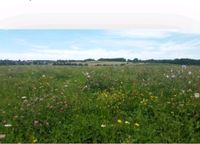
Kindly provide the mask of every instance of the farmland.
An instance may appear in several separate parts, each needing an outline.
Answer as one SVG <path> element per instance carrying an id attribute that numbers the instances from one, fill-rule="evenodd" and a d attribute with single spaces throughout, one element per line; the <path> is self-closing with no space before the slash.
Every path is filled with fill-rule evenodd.
<path id="1" fill-rule="evenodd" d="M 141 142 L 200 142 L 200 66 L 186 66 L 163 64 L 139 64 L 137 65 L 95 66 L 91 65 L 87 66 L 54 66 L 50 65 L 40 66 L 0 66 L 0 142 L 13 142 L 17 143 L 30 142 L 32 143 L 45 142 L 118 142 L 122 143 Z"/>

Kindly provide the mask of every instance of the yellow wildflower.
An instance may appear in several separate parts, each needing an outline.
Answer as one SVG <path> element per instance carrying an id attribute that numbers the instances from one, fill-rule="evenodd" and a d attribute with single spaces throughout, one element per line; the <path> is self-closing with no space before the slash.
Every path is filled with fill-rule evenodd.
<path id="1" fill-rule="evenodd" d="M 117 121 L 120 125 L 122 122 L 122 120 L 118 119 Z"/>
<path id="2" fill-rule="evenodd" d="M 139 127 L 141 125 L 138 123 L 133 124 L 137 127 Z"/>
<path id="3" fill-rule="evenodd" d="M 105 124 L 101 124 L 101 127 L 104 128 L 107 126 Z"/>
<path id="4" fill-rule="evenodd" d="M 37 143 L 37 138 L 33 136 L 32 139 L 32 143 Z"/>

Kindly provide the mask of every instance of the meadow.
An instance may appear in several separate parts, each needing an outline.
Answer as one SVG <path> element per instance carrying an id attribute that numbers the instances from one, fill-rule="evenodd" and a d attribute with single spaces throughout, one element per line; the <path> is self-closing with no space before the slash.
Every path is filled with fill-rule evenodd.
<path id="1" fill-rule="evenodd" d="M 200 66 L 186 66 L 162 64 L 142 64 L 140 65 L 110 66 L 26 66 L 0 66 L 0 142 L 7 143 L 7 142 L 18 143 L 31 142 L 29 143 L 54 142 L 82 142 L 84 143 L 91 142 L 97 143 L 102 142 L 117 142 L 121 143 L 144 142 L 200 142 Z"/>

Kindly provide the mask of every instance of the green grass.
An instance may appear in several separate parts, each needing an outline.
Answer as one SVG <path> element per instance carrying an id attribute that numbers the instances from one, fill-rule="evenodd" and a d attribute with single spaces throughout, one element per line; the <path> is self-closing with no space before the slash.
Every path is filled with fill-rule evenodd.
<path id="1" fill-rule="evenodd" d="M 18 143 L 27 142 L 85 142 L 123 142 L 127 143 L 134 142 L 200 142 L 200 98 L 195 98 L 193 93 L 200 93 L 200 67 L 190 66 L 183 70 L 181 66 L 171 65 L 137 65 L 96 67 L 94 66 L 83 67 L 53 66 L 0 66 L 0 135 L 4 135 L 4 138 L 0 138 L 0 142 L 14 142 Z"/>

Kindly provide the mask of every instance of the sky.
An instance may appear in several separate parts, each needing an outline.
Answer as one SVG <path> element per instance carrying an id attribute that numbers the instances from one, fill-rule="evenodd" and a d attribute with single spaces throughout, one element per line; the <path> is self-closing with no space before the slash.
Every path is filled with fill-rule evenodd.
<path id="1" fill-rule="evenodd" d="M 71 59 L 83 59 L 92 58 L 96 59 L 101 58 L 111 58 L 122 57 L 128 59 L 132 59 L 136 58 L 143 59 L 164 59 L 185 58 L 189 58 L 200 59 L 200 33 L 186 32 L 182 32 L 174 30 L 150 29 L 125 29 L 121 30 L 93 29 L 74 29 L 76 30 L 69 29 L 49 30 L 47 29 L 29 30 L 0 30 L 0 59 L 23 60 L 53 60 L 64 59 L 62 60 Z"/>
<path id="2" fill-rule="evenodd" d="M 24 60 L 37 59 L 43 60 L 47 59 L 51 60 L 64 59 L 108 58 L 121 57 L 128 59 L 132 59 L 136 58 L 143 59 L 163 59 L 186 58 L 200 59 L 200 54 L 199 50 L 200 46 L 200 0 L 112 0 L 41 0 L 0 0 L 0 59 Z"/>

